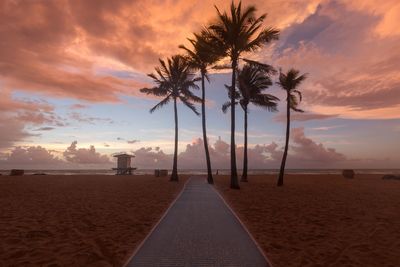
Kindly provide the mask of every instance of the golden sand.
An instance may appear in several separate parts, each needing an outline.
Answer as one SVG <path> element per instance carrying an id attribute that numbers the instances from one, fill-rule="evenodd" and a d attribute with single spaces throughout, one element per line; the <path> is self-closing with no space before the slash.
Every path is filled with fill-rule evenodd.
<path id="1" fill-rule="evenodd" d="M 356 175 L 356 179 L 346 179 L 338 175 L 286 175 L 285 186 L 279 189 L 275 185 L 277 176 L 249 176 L 249 183 L 241 183 L 241 190 L 229 190 L 229 177 L 217 177 L 216 181 L 217 187 L 227 201 L 237 213 L 266 253 L 275 267 L 307 266 L 400 266 L 400 181 L 382 180 L 380 175 Z"/>

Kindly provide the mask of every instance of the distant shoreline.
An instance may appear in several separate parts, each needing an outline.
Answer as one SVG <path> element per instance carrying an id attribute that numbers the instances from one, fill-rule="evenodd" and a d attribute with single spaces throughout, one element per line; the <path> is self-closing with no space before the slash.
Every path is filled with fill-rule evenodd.
<path id="1" fill-rule="evenodd" d="M 115 175 L 115 171 L 108 169 L 92 169 L 58 170 L 34 169 L 24 169 L 26 175 L 44 174 L 47 175 Z M 341 174 L 343 169 L 287 169 L 285 174 L 298 174 L 317 175 L 321 174 L 334 175 Z M 354 169 L 356 174 L 400 174 L 400 169 Z M 248 172 L 249 175 L 273 175 L 278 173 L 280 171 L 277 169 L 250 169 Z M 185 170 L 178 170 L 178 173 L 184 175 L 207 175 L 207 170 L 191 169 L 187 169 Z M 134 171 L 134 175 L 154 175 L 154 169 L 139 169 Z M 218 175 L 230 175 L 230 170 L 228 169 L 218 169 Z M 10 170 L 0 170 L 0 175 L 9 175 Z M 215 176 L 217 169 L 213 170 Z M 171 169 L 167 171 L 171 174 Z M 241 173 L 240 168 L 237 172 Z"/>

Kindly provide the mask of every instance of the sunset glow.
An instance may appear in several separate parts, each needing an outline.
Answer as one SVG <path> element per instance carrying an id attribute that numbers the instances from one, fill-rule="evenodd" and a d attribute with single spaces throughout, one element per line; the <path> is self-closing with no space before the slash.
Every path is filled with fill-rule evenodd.
<path id="1" fill-rule="evenodd" d="M 160 100 L 138 92 L 140 88 L 152 86 L 152 81 L 147 75 L 159 64 L 158 60 L 183 52 L 177 47 L 181 44 L 188 45 L 187 38 L 215 18 L 215 5 L 226 10 L 231 2 L 218 0 L 188 1 L 101 0 L 93 1 L 64 0 L 52 1 L 24 1 L 2 0 L 0 7 L 0 169 L 16 168 L 22 165 L 29 169 L 109 168 L 114 165 L 111 154 L 122 151 L 136 153 L 136 164 L 139 168 L 170 167 L 173 148 L 173 109 L 171 105 L 150 115 L 149 110 Z M 396 168 L 400 166 L 400 154 L 398 150 L 400 131 L 400 2 L 396 0 L 379 1 L 375 0 L 249 1 L 243 4 L 256 4 L 258 14 L 267 13 L 265 25 L 280 28 L 280 39 L 250 55 L 251 58 L 284 70 L 294 67 L 309 76 L 302 85 L 303 99 L 301 106 L 305 113 L 293 115 L 291 142 L 287 168 Z M 249 168 L 254 169 L 279 168 L 284 144 L 285 121 L 284 94 L 275 84 L 269 92 L 280 98 L 279 113 L 270 113 L 253 106 L 249 106 Z M 224 84 L 230 84 L 230 71 L 212 71 L 207 89 L 207 124 L 211 158 L 216 169 L 229 168 L 230 116 L 221 112 L 221 105 L 228 100 Z M 181 169 L 205 169 L 200 118 L 180 104 L 179 165 Z M 237 108 L 236 137 L 238 163 L 243 159 L 243 116 L 241 108 Z"/>

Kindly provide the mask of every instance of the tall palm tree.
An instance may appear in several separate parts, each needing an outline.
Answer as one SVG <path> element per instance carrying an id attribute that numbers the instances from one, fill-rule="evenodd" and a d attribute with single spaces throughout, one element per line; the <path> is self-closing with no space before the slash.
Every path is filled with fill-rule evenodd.
<path id="1" fill-rule="evenodd" d="M 290 69 L 287 73 L 283 73 L 280 70 L 279 80 L 278 84 L 282 89 L 286 91 L 287 97 L 287 117 L 286 134 L 285 147 L 280 169 L 278 181 L 277 186 L 283 186 L 283 180 L 286 161 L 288 150 L 290 130 L 290 111 L 292 110 L 296 112 L 305 112 L 297 107 L 302 100 L 302 96 L 301 92 L 297 89 L 300 84 L 307 78 L 307 74 L 300 75 L 299 71 L 294 69 Z"/>
<path id="2" fill-rule="evenodd" d="M 141 92 L 150 95 L 158 96 L 164 98 L 156 105 L 150 109 L 150 113 L 152 113 L 156 110 L 161 108 L 166 105 L 172 100 L 174 105 L 175 137 L 173 164 L 172 173 L 170 179 L 172 181 L 178 181 L 177 164 L 178 136 L 178 122 L 177 101 L 179 100 L 197 115 L 199 114 L 194 105 L 193 102 L 201 102 L 201 99 L 193 94 L 189 89 L 199 89 L 196 83 L 200 79 L 194 77 L 190 67 L 184 57 L 177 55 L 175 55 L 165 61 L 160 59 L 160 67 L 155 68 L 156 73 L 148 74 L 149 77 L 152 78 L 156 85 L 151 88 L 144 88 L 140 89 Z"/>
<path id="3" fill-rule="evenodd" d="M 244 112 L 244 147 L 243 170 L 241 180 L 243 182 L 247 182 L 248 161 L 247 152 L 247 144 L 248 110 L 248 105 L 251 103 L 255 105 L 263 108 L 271 112 L 277 112 L 277 104 L 278 98 L 270 94 L 263 93 L 263 91 L 273 84 L 267 72 L 263 71 L 262 69 L 257 66 L 246 64 L 238 74 L 238 88 L 240 92 L 241 98 L 239 102 Z"/>
<path id="4" fill-rule="evenodd" d="M 276 72 L 271 66 L 262 64 L 267 68 L 262 68 L 258 63 L 257 65 L 248 63 L 242 69 L 238 71 L 238 76 L 237 80 L 238 86 L 238 90 L 235 103 L 240 104 L 244 112 L 244 147 L 243 170 L 241 181 L 243 182 L 247 182 L 248 160 L 247 154 L 248 142 L 248 105 L 251 103 L 272 112 L 277 111 L 277 104 L 278 98 L 270 94 L 263 93 L 263 91 L 273 84 L 269 75 Z M 226 102 L 222 108 L 224 114 L 230 106 L 231 108 L 231 102 Z"/>
<path id="5" fill-rule="evenodd" d="M 209 184 L 213 184 L 213 180 L 211 164 L 210 156 L 209 151 L 207 134 L 206 129 L 205 99 L 205 78 L 209 83 L 208 72 L 208 68 L 213 64 L 218 61 L 220 57 L 220 53 L 216 53 L 216 47 L 212 44 L 207 31 L 203 30 L 200 34 L 194 34 L 194 39 L 188 39 L 193 46 L 192 50 L 191 50 L 183 45 L 178 46 L 185 50 L 187 55 L 186 56 L 190 66 L 195 70 L 200 71 L 201 79 L 201 85 L 202 97 L 201 101 L 202 115 L 202 122 L 203 140 L 205 152 L 207 168 L 207 180 Z"/>
<path id="6" fill-rule="evenodd" d="M 217 18 L 216 22 L 212 23 L 208 28 L 215 43 L 224 48 L 224 53 L 220 56 L 227 56 L 230 60 L 230 66 L 232 70 L 231 85 L 229 88 L 230 92 L 231 110 L 231 144 L 230 148 L 231 158 L 231 182 L 230 187 L 234 189 L 240 189 L 237 174 L 235 146 L 235 102 L 236 74 L 240 57 L 243 53 L 255 51 L 265 44 L 277 39 L 279 35 L 279 30 L 272 28 L 261 28 L 266 15 L 265 13 L 259 17 L 255 16 L 256 9 L 253 5 L 243 8 L 240 1 L 237 6 L 232 1 L 229 14 L 225 12 L 222 14 L 216 6 Z"/>

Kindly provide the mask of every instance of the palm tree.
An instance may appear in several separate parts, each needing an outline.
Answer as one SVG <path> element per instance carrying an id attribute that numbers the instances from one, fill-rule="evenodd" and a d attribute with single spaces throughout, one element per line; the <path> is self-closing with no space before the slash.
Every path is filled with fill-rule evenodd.
<path id="1" fill-rule="evenodd" d="M 201 99 L 193 94 L 189 89 L 199 89 L 196 83 L 200 79 L 194 77 L 190 67 L 184 57 L 177 55 L 175 55 L 165 61 L 160 59 L 159 61 L 161 66 L 155 68 L 156 74 L 147 74 L 156 84 L 156 86 L 151 88 L 144 88 L 140 89 L 140 92 L 160 97 L 163 97 L 163 100 L 149 110 L 151 114 L 156 110 L 168 104 L 172 99 L 174 104 L 175 134 L 174 154 L 173 161 L 173 168 L 170 180 L 173 181 L 178 181 L 177 164 L 178 136 L 178 123 L 177 100 L 179 100 L 189 108 L 197 115 L 199 115 L 196 108 L 192 102 L 201 102 Z"/>
<path id="2" fill-rule="evenodd" d="M 278 98 L 272 95 L 263 93 L 263 91 L 273 84 L 269 75 L 276 72 L 271 66 L 263 64 L 266 68 L 262 68 L 258 63 L 257 65 L 248 63 L 242 69 L 238 71 L 237 86 L 239 90 L 237 92 L 235 104 L 240 104 L 244 112 L 244 147 L 243 170 L 241 181 L 243 182 L 247 182 L 248 159 L 247 155 L 248 139 L 247 128 L 248 130 L 248 105 L 251 103 L 272 112 L 277 111 L 277 104 Z M 231 108 L 231 102 L 226 102 L 222 107 L 224 114 L 230 106 Z"/>
<path id="3" fill-rule="evenodd" d="M 185 50 L 187 55 L 186 56 L 190 66 L 195 70 L 200 70 L 201 79 L 202 99 L 201 98 L 202 107 L 202 122 L 203 140 L 205 152 L 207 168 L 207 180 L 209 184 L 213 184 L 213 179 L 212 172 L 211 163 L 208 145 L 208 141 L 206 129 L 205 99 L 205 78 L 209 83 L 208 72 L 208 68 L 217 61 L 220 57 L 215 49 L 217 47 L 212 45 L 211 41 L 208 37 L 207 31 L 203 30 L 200 34 L 194 34 L 194 39 L 188 39 L 194 48 L 191 50 L 183 45 L 178 46 Z"/>
<path id="4" fill-rule="evenodd" d="M 230 187 L 234 189 L 240 189 L 237 174 L 235 146 L 235 102 L 236 74 L 240 57 L 242 53 L 255 51 L 265 44 L 277 39 L 279 35 L 279 30 L 272 28 L 267 28 L 261 29 L 266 13 L 257 18 L 255 15 L 256 9 L 253 5 L 242 9 L 241 1 L 236 6 L 232 0 L 229 16 L 226 12 L 221 13 L 217 7 L 217 21 L 211 24 L 208 28 L 211 34 L 211 38 L 214 39 L 214 43 L 224 48 L 224 53 L 220 56 L 227 56 L 230 60 L 230 66 L 232 70 L 231 85 L 229 88 L 230 92 L 231 110 L 231 144 L 230 148 L 231 158 L 231 182 Z"/>
<path id="5" fill-rule="evenodd" d="M 287 115 L 286 136 L 285 147 L 280 169 L 278 181 L 277 186 L 283 186 L 283 180 L 286 161 L 288 150 L 290 130 L 290 111 L 292 110 L 296 112 L 305 112 L 297 107 L 302 100 L 302 96 L 301 92 L 297 89 L 300 84 L 307 78 L 307 74 L 300 75 L 299 71 L 294 69 L 290 69 L 286 74 L 280 71 L 279 80 L 278 84 L 282 89 L 286 91 L 287 97 Z"/>
<path id="6" fill-rule="evenodd" d="M 277 112 L 277 104 L 278 98 L 270 94 L 263 93 L 263 91 L 273 84 L 272 82 L 267 72 L 266 72 L 257 66 L 246 64 L 238 73 L 238 88 L 240 92 L 241 98 L 239 102 L 244 112 L 244 147 L 243 170 L 241 180 L 243 182 L 247 182 L 248 159 L 247 154 L 247 146 L 248 108 L 249 103 L 259 106 L 271 112 Z"/>

